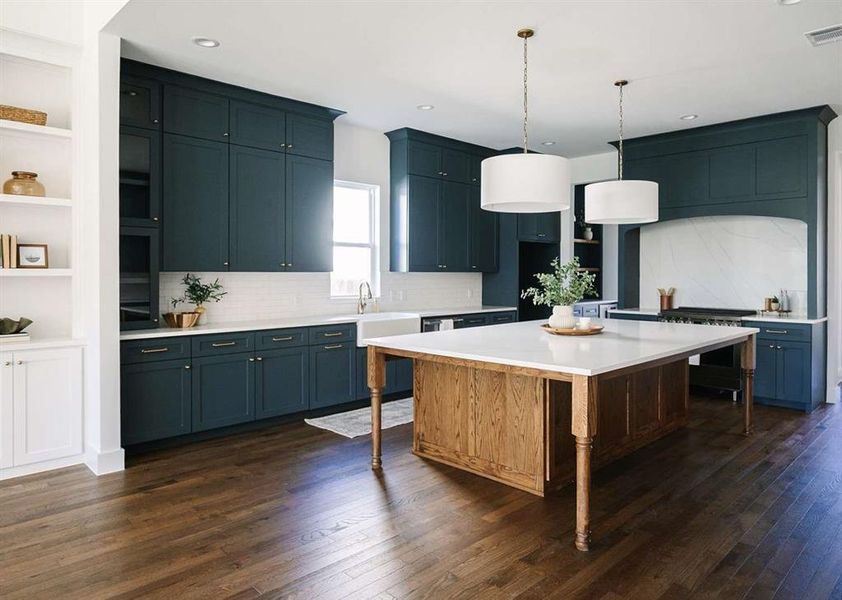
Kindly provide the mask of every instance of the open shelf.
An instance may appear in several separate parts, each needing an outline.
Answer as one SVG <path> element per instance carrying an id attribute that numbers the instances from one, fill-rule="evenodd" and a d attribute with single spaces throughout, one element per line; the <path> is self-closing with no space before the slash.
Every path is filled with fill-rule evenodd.
<path id="1" fill-rule="evenodd" d="M 576 271 L 583 272 L 600 272 L 602 268 L 594 267 L 579 267 Z"/>
<path id="2" fill-rule="evenodd" d="M 17 268 L 11 269 L 8 268 L 4 269 L 0 269 L 0 278 L 26 278 L 49 277 L 68 277 L 72 276 L 72 269 L 68 268 L 49 268 L 45 269 L 31 268 Z"/>
<path id="3" fill-rule="evenodd" d="M 68 138 L 72 137 L 72 131 L 68 129 L 36 125 L 14 121 L 0 119 L 0 132 L 6 131 L 14 132 L 18 132 L 48 136 L 63 138 Z"/>
<path id="4" fill-rule="evenodd" d="M 71 200 L 67 198 L 60 198 L 29 196 L 5 194 L 0 194 L 0 205 L 27 207 L 25 206 L 58 207 L 70 208 L 72 205 Z"/>
<path id="5" fill-rule="evenodd" d="M 576 244 L 594 244 L 592 245 L 600 244 L 600 240 L 592 240 L 580 239 L 576 238 L 572 241 Z"/>

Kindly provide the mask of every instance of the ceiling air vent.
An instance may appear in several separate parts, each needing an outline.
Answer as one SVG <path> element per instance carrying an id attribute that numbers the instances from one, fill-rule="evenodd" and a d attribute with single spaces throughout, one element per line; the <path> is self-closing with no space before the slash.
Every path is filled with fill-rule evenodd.
<path id="1" fill-rule="evenodd" d="M 830 43 L 842 41 L 842 24 L 833 26 L 808 32 L 804 34 L 813 46 L 818 46 Z"/>

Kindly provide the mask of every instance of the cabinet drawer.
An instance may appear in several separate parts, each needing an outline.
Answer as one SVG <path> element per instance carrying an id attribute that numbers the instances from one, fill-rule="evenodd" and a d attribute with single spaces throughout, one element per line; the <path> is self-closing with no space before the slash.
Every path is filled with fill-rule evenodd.
<path id="1" fill-rule="evenodd" d="M 251 351 L 254 349 L 254 333 L 250 332 L 237 333 L 201 336 L 194 337 L 192 343 L 192 357 L 210 356 L 228 354 Z"/>
<path id="2" fill-rule="evenodd" d="M 189 359 L 191 355 L 191 337 L 186 336 L 182 337 L 171 337 L 121 342 L 121 364 L 132 364 L 177 359 Z"/>
<path id="3" fill-rule="evenodd" d="M 277 348 L 304 346 L 308 345 L 308 330 L 305 328 L 297 329 L 286 329 L 259 331 L 255 333 L 255 350 L 269 350 Z"/>
<path id="4" fill-rule="evenodd" d="M 582 316 L 587 317 L 599 317 L 599 306 L 583 306 L 582 309 Z"/>
<path id="5" fill-rule="evenodd" d="M 761 330 L 757 337 L 760 339 L 788 340 L 795 341 L 811 341 L 811 326 L 802 324 L 791 324 L 787 323 L 775 324 L 766 323 L 746 322 L 745 325 L 751 327 L 757 327 Z"/>
<path id="6" fill-rule="evenodd" d="M 482 314 L 466 314 L 464 315 L 458 315 L 453 317 L 454 323 L 454 327 L 457 329 L 475 327 L 487 325 L 486 315 Z"/>
<path id="7" fill-rule="evenodd" d="M 495 313 L 488 316 L 487 322 L 490 324 L 495 324 L 515 322 L 516 318 L 516 313 L 512 312 L 505 312 L 503 313 Z"/>
<path id="8" fill-rule="evenodd" d="M 343 324 L 339 325 L 314 327 L 309 329 L 309 344 L 314 344 L 337 343 L 347 341 L 352 341 L 356 339 L 356 324 Z"/>

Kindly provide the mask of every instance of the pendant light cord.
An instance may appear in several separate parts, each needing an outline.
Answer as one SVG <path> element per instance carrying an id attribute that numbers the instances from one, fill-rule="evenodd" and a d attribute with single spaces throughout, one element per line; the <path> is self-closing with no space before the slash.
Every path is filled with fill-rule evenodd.
<path id="1" fill-rule="evenodd" d="M 524 153 L 528 154 L 528 133 L 527 129 L 528 119 L 528 67 L 527 48 L 528 36 L 524 36 L 523 39 L 523 143 Z"/>
<path id="2" fill-rule="evenodd" d="M 620 84 L 619 86 L 619 149 L 618 172 L 618 179 L 623 180 L 623 89 L 625 84 Z"/>

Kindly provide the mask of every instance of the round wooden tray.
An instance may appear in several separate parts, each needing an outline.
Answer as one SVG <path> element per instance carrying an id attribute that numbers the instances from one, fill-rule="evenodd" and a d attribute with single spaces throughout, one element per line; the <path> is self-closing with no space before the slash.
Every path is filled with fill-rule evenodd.
<path id="1" fill-rule="evenodd" d="M 574 328 L 553 328 L 548 324 L 545 323 L 540 326 L 549 333 L 554 335 L 571 336 L 586 336 L 600 334 L 605 327 L 601 325 L 591 325 L 590 329 L 586 330 L 582 330 Z"/>

